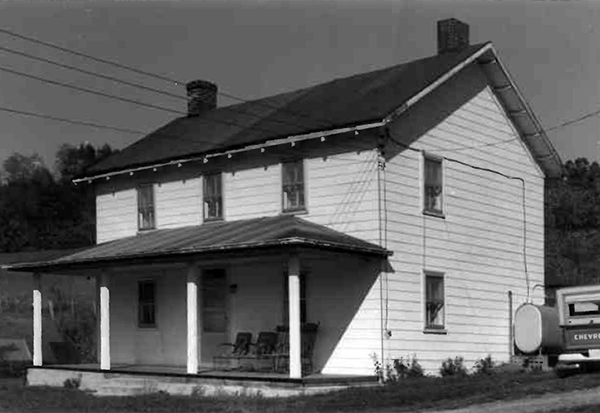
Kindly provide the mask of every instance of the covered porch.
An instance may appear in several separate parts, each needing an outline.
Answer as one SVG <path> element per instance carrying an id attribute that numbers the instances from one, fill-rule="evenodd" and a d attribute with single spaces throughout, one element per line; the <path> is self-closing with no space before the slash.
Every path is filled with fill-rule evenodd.
<path id="1" fill-rule="evenodd" d="M 48 377 L 57 372 L 140 374 L 178 377 L 185 376 L 214 380 L 240 380 L 300 383 L 318 377 L 341 377 L 336 371 L 337 345 L 362 304 L 376 290 L 376 282 L 390 252 L 381 247 L 296 217 L 280 216 L 241 221 L 208 223 L 200 226 L 153 231 L 99 245 L 52 261 L 10 265 L 9 270 L 35 272 L 36 285 L 33 293 L 34 313 L 33 367 L 28 374 L 30 378 L 38 377 L 44 371 Z M 41 281 L 43 274 L 51 272 L 96 278 L 98 317 L 97 335 L 98 365 L 45 366 L 41 351 L 42 317 Z M 250 346 L 235 353 L 236 340 L 242 332 L 250 335 Z M 277 337 L 276 348 L 260 348 L 260 337 Z M 311 345 L 303 325 L 317 325 Z M 365 374 L 341 376 L 366 378 Z"/>

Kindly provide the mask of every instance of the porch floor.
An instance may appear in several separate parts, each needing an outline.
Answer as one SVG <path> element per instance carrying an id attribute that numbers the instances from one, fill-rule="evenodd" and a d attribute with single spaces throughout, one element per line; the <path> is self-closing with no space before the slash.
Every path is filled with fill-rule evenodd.
<path id="1" fill-rule="evenodd" d="M 145 394 L 160 391 L 172 394 L 186 395 L 197 394 L 207 395 L 220 394 L 260 394 L 266 397 L 277 397 L 319 393 L 344 389 L 350 387 L 377 386 L 378 382 L 375 376 L 313 374 L 300 378 L 291 378 L 286 374 L 281 373 L 235 370 L 227 370 L 201 369 L 198 374 L 192 375 L 186 373 L 186 368 L 181 366 L 133 365 L 118 364 L 111 366 L 111 370 L 100 370 L 99 364 L 79 364 L 75 365 L 52 365 L 28 368 L 27 383 L 31 385 L 43 385 L 63 388 L 69 380 L 78 382 L 79 389 L 90 391 L 98 395 L 128 395 Z"/>

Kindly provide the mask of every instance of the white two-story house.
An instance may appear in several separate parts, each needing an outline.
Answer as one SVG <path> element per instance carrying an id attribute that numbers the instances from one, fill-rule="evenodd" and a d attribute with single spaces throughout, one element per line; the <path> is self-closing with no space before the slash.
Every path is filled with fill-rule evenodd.
<path id="1" fill-rule="evenodd" d="M 240 331 L 257 334 L 284 326 L 289 330 L 289 378 L 312 374 L 373 375 L 375 358 L 385 364 L 398 357 L 416 356 L 427 372 L 435 373 L 444 359 L 462 355 L 468 367 L 489 353 L 496 361 L 508 361 L 511 344 L 509 291 L 521 299 L 542 300 L 542 290 L 533 287 L 544 282 L 544 181 L 561 175 L 560 159 L 490 43 L 469 45 L 468 26 L 452 18 L 438 23 L 438 53 L 434 56 L 266 98 L 225 107 L 217 107 L 218 86 L 201 80 L 188 83 L 189 115 L 178 118 L 87 171 L 76 183 L 93 187 L 97 195 L 97 246 L 51 261 L 13 265 L 13 271 L 55 272 L 97 277 L 99 312 L 99 370 L 118 370 L 119 366 L 170 366 L 192 376 L 211 369 L 221 342 L 233 342 Z M 310 371 L 304 371 L 301 338 L 304 323 L 318 324 Z M 34 291 L 36 325 L 35 365 L 42 366 L 40 296 Z"/>

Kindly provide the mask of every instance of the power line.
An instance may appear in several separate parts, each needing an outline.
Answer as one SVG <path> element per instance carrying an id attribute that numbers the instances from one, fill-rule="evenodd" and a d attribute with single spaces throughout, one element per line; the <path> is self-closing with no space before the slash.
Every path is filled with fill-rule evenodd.
<path id="1" fill-rule="evenodd" d="M 51 43 L 17 33 L 6 29 L 0 28 L 0 33 L 6 34 L 10 36 L 18 38 L 51 48 L 62 52 L 71 54 L 91 60 L 116 67 L 133 72 L 158 79 L 173 83 L 177 85 L 182 85 L 186 83 L 179 81 L 164 76 L 141 70 L 142 69 L 135 68 L 113 61 L 93 56 Z"/>
<path id="2" fill-rule="evenodd" d="M 0 50 L 9 53 L 36 60 L 52 65 L 70 70 L 76 71 L 87 75 L 94 76 L 129 86 L 152 92 L 174 98 L 181 99 L 186 99 L 185 97 L 159 89 L 148 87 L 138 83 L 131 82 L 110 76 L 76 67 L 40 57 L 31 54 L 0 46 Z"/>
<path id="3" fill-rule="evenodd" d="M 113 66 L 125 70 L 174 84 L 178 86 L 185 85 L 186 82 L 158 74 L 146 71 L 110 60 L 97 57 L 81 52 L 28 36 L 6 29 L 0 28 L 1 33 L 57 50 L 104 64 Z M 307 114 L 298 112 L 292 111 L 262 102 L 254 102 L 258 105 L 278 110 L 298 116 L 324 122 L 324 125 L 328 125 L 327 120 L 323 119 L 318 119 Z M 573 120 L 567 121 L 555 126 L 545 129 L 546 133 L 578 122 L 600 114 L 600 110 L 596 110 Z M 217 94 L 239 102 L 250 102 L 251 100 L 242 98 L 226 92 L 217 91 Z M 8 49 L 1 48 L 6 51 L 13 52 Z M 165 93 L 174 96 L 174 94 Z"/>
<path id="4" fill-rule="evenodd" d="M 0 70 L 5 72 L 35 80 L 54 85 L 71 89 L 104 97 L 138 105 L 153 109 L 160 110 L 177 114 L 184 115 L 187 113 L 181 111 L 157 105 L 151 104 L 136 100 L 117 96 L 102 92 L 74 85 L 45 78 L 0 66 Z"/>
<path id="5" fill-rule="evenodd" d="M 0 66 L 0 70 L 5 72 L 39 81 L 50 84 L 100 96 L 107 98 L 121 101 L 145 107 L 181 115 L 187 115 L 187 113 L 182 111 L 177 110 L 132 99 L 122 97 L 91 89 L 49 79 Z M 251 129 L 263 132 L 269 134 L 273 134 L 274 131 L 261 128 L 254 125 L 244 125 L 231 121 L 211 118 L 206 116 L 201 119 L 203 120 L 238 127 L 241 129 Z"/>
<path id="6" fill-rule="evenodd" d="M 75 125 L 85 126 L 127 133 L 134 134 L 143 135 L 148 133 L 130 129 L 111 126 L 90 122 L 70 119 L 26 111 L 0 106 L 0 111 L 21 115 L 67 123 Z"/>
<path id="7" fill-rule="evenodd" d="M 546 132 L 552 131 L 579 122 L 598 115 L 600 114 L 600 110 L 595 110 L 595 111 L 585 114 L 577 118 L 570 120 L 564 122 L 555 126 L 548 128 L 545 129 Z"/>
<path id="8" fill-rule="evenodd" d="M 187 84 L 186 82 L 174 79 L 163 75 L 157 74 L 119 63 L 108 59 L 100 58 L 81 52 L 21 34 L 2 28 L 0 28 L 1 33 L 47 47 L 104 64 L 113 66 L 121 69 L 171 83 L 178 86 Z M 255 104 L 298 116 L 307 118 L 321 122 L 325 125 L 328 125 L 328 121 L 323 119 L 318 119 L 303 113 L 292 111 L 262 102 L 255 102 Z M 245 99 L 226 92 L 217 91 L 217 94 L 239 102 L 250 102 L 251 100 Z"/>
<path id="9" fill-rule="evenodd" d="M 65 64 L 20 51 L 0 46 L 0 51 L 2 51 L 30 59 L 36 60 L 44 63 L 96 77 L 122 84 L 128 86 L 138 88 L 143 90 L 186 101 L 188 100 L 186 97 L 163 90 L 150 87 L 137 83 L 128 81 L 111 76 L 79 68 L 75 66 Z M 305 125 L 295 124 L 277 119 L 265 119 L 260 115 L 245 111 L 230 105 L 227 109 L 228 110 L 244 114 L 271 122 L 303 127 Z"/>

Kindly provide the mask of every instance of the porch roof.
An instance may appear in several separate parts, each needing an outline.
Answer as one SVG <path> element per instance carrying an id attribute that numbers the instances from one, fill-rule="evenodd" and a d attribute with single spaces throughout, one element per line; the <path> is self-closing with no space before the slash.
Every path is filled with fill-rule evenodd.
<path id="1" fill-rule="evenodd" d="M 74 253 L 50 260 L 44 261 L 16 263 L 5 265 L 1 268 L 13 271 L 46 272 L 82 269 L 134 262 L 144 259 L 161 259 L 210 253 L 222 253 L 253 249 L 279 248 L 288 246 L 307 247 L 328 250 L 336 250 L 383 257 L 392 255 L 391 251 L 374 244 L 318 224 L 293 216 L 277 216 L 227 222 L 226 221 L 208 222 L 201 225 L 169 229 L 163 229 L 140 232 L 136 235 L 108 242 Z"/>

